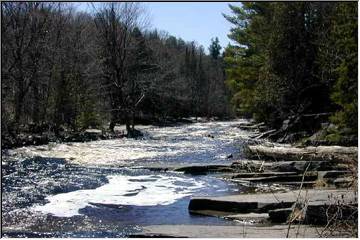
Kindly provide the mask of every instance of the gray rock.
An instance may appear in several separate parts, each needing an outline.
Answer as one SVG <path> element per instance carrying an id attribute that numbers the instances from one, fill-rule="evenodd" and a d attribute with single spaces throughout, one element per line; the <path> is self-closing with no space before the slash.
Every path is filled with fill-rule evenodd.
<path id="1" fill-rule="evenodd" d="M 269 213 L 268 211 L 270 221 L 276 223 L 283 223 L 287 222 L 287 221 L 289 217 L 292 212 L 292 208 L 283 208 L 281 209 L 269 210 Z"/>
<path id="2" fill-rule="evenodd" d="M 260 226 L 244 225 L 231 226 L 201 225 L 155 225 L 143 227 L 142 234 L 149 236 L 153 235 L 154 236 L 161 234 L 161 236 L 184 236 L 194 238 L 200 238 L 198 237 L 207 238 L 255 238 L 285 238 L 289 230 L 289 237 L 293 238 L 297 237 L 302 238 L 319 237 L 318 231 L 322 232 L 322 227 L 316 228 L 308 225 L 292 226 L 288 229 L 288 225 Z M 339 236 L 345 235 L 343 234 Z"/>
<path id="3" fill-rule="evenodd" d="M 235 170 L 229 165 L 205 165 L 203 166 L 187 166 L 174 169 L 174 171 L 184 172 L 185 174 L 200 175 L 204 175 L 208 173 L 221 172 L 234 172 Z"/>
<path id="4" fill-rule="evenodd" d="M 282 208 L 288 208 L 298 201 L 307 199 L 309 204 L 314 203 L 332 205 L 329 201 L 329 196 L 341 197 L 342 201 L 347 203 L 355 201 L 356 197 L 354 192 L 346 190 L 312 189 L 305 191 L 297 191 L 299 190 L 283 193 L 248 194 L 233 195 L 221 197 L 195 197 L 191 199 L 188 207 L 190 212 L 198 210 L 211 210 L 236 213 L 265 213 L 270 210 Z"/>

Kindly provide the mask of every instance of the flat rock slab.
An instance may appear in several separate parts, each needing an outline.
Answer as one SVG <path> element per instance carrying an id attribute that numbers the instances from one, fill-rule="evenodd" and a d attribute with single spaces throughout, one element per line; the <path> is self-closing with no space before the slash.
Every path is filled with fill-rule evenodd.
<path id="1" fill-rule="evenodd" d="M 287 222 L 288 218 L 292 212 L 294 210 L 291 208 L 282 208 L 284 209 L 280 209 L 270 210 L 268 214 L 269 214 L 269 217 L 272 222 L 280 223 L 284 223 Z"/>
<path id="2" fill-rule="evenodd" d="M 175 169 L 174 170 L 174 171 L 183 172 L 186 174 L 190 174 L 197 175 L 205 174 L 213 172 L 214 173 L 215 172 L 219 173 L 222 172 L 232 172 L 236 171 L 230 166 L 232 165 L 193 165 L 191 166 L 180 167 Z"/>
<path id="3" fill-rule="evenodd" d="M 275 176 L 288 175 L 293 175 L 298 173 L 296 172 L 272 172 L 268 171 L 270 172 L 261 172 L 255 173 L 257 172 L 251 173 L 240 173 L 231 175 L 231 178 L 244 178 L 261 177 Z"/>
<path id="4" fill-rule="evenodd" d="M 348 167 L 344 164 L 340 164 L 336 162 L 332 161 L 299 161 L 301 160 L 293 161 L 289 161 L 269 162 L 254 160 L 240 160 L 232 163 L 232 168 L 236 169 L 237 171 L 258 172 L 264 171 L 269 172 L 290 172 L 303 173 L 305 170 L 310 171 L 319 171 L 340 170 L 346 170 Z"/>
<path id="5" fill-rule="evenodd" d="M 221 226 L 213 225 L 209 226 L 205 225 L 157 225 L 147 226 L 143 228 L 143 232 L 137 235 L 143 237 L 150 236 L 148 237 L 155 236 L 181 237 L 200 238 L 269 238 L 286 238 L 288 231 L 288 225 L 262 226 L 254 226 L 243 224 L 245 225 L 233 226 Z M 302 225 L 298 226 L 291 226 L 289 232 L 289 237 L 293 238 L 297 237 L 302 238 L 320 237 L 318 233 L 322 231 L 322 227 L 314 227 L 306 225 Z"/>
<path id="6" fill-rule="evenodd" d="M 244 223 L 259 224 L 264 224 L 268 223 L 269 215 L 268 213 L 249 213 L 247 214 L 239 214 L 229 215 L 222 217 L 225 219 L 236 221 L 240 221 Z"/>
<path id="7" fill-rule="evenodd" d="M 234 178 L 236 179 L 244 181 L 253 182 L 293 182 L 291 181 L 299 182 L 300 180 L 300 183 L 304 177 L 305 182 L 306 181 L 314 181 L 318 179 L 317 173 L 312 173 L 314 174 L 307 174 L 304 176 L 300 174 L 288 174 L 280 175 L 268 176 L 248 177 Z"/>
<path id="8" fill-rule="evenodd" d="M 241 213 L 252 213 L 250 212 L 261 213 L 267 212 L 270 210 L 282 208 L 289 208 L 295 203 L 298 198 L 301 200 L 307 199 L 309 204 L 322 205 L 329 205 L 333 202 L 330 202 L 329 197 L 335 199 L 340 199 L 346 203 L 358 202 L 354 192 L 346 190 L 334 190 L 312 189 L 310 190 L 302 190 L 299 195 L 299 190 L 283 193 L 249 194 L 232 195 L 220 197 L 195 197 L 190 200 L 189 207 L 189 212 L 195 212 L 198 210 L 210 210 Z"/>
<path id="9" fill-rule="evenodd" d="M 200 210 L 195 212 L 195 214 L 199 215 L 208 216 L 218 217 L 230 220 L 235 220 L 247 222 L 252 223 L 262 223 L 266 221 L 269 217 L 269 213 L 251 213 L 241 214 L 225 212 L 220 211 L 206 210 Z"/>

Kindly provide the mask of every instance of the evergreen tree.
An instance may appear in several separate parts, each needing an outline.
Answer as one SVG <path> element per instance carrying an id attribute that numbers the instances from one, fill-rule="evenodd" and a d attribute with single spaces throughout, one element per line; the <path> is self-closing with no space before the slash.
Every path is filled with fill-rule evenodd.
<path id="1" fill-rule="evenodd" d="M 346 128 L 352 133 L 357 134 L 358 114 L 358 68 L 357 44 L 358 40 L 357 32 L 357 4 L 353 2 L 349 2 L 347 3 L 338 3 L 335 9 L 334 26 L 332 27 L 330 36 L 333 41 L 336 55 L 334 54 L 331 59 L 335 61 L 335 67 L 334 71 L 335 77 L 335 82 L 331 94 L 332 100 L 338 105 L 338 110 L 332 118 L 333 122 L 339 125 L 342 129 Z"/>
<path id="2" fill-rule="evenodd" d="M 212 38 L 211 40 L 211 44 L 209 48 L 210 55 L 214 60 L 218 59 L 220 55 L 220 51 L 222 47 L 220 46 L 218 37 L 215 37 L 215 39 Z"/>
<path id="3" fill-rule="evenodd" d="M 330 119 L 343 129 L 347 128 L 349 132 L 357 132 L 357 19 L 356 14 L 357 8 L 355 3 L 292 2 L 287 3 L 273 2 L 246 2 L 240 7 L 229 5 L 234 15 L 230 16 L 225 15 L 226 19 L 235 25 L 228 36 L 238 44 L 230 45 L 225 49 L 226 81 L 232 92 L 232 102 L 237 113 L 243 116 L 254 117 L 259 121 L 263 121 L 276 128 L 280 128 L 284 120 L 308 114 L 336 112 Z M 315 126 L 303 124 L 303 130 L 312 130 L 320 125 Z"/>

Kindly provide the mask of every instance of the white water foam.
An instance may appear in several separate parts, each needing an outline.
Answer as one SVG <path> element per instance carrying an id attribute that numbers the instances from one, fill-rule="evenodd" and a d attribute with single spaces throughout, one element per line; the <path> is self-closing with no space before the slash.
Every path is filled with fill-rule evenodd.
<path id="1" fill-rule="evenodd" d="M 120 139 L 104 140 L 81 143 L 67 143 L 49 144 L 45 146 L 30 146 L 9 150 L 9 155 L 13 155 L 20 154 L 21 158 L 38 156 L 56 158 L 64 158 L 74 163 L 85 165 L 117 165 L 124 166 L 133 165 L 137 160 L 156 159 L 169 159 L 183 154 L 196 153 L 209 153 L 213 154 L 219 147 L 226 143 L 230 143 L 238 139 L 245 139 L 249 137 L 249 133 L 238 128 L 237 125 L 245 120 L 238 120 L 229 122 L 214 122 L 198 123 L 183 125 L 172 127 L 157 127 L 151 126 L 142 128 L 138 125 L 137 128 L 147 131 L 152 137 L 152 139 L 137 140 L 124 138 Z M 216 156 L 220 158 L 225 158 L 229 154 L 224 152 L 224 156 Z"/>
<path id="2" fill-rule="evenodd" d="M 71 217 L 76 215 L 80 215 L 79 210 L 88 206 L 95 206 L 99 204 L 130 205 L 143 206 L 168 205 L 173 203 L 179 199 L 188 196 L 195 191 L 201 188 L 205 187 L 205 182 L 197 181 L 193 179 L 173 176 L 158 175 L 140 176 L 131 176 L 118 175 L 114 176 L 108 176 L 109 183 L 95 189 L 73 191 L 73 192 L 59 194 L 47 197 L 49 204 L 33 206 L 32 210 L 41 212 L 45 214 L 51 214 L 60 217 Z"/>

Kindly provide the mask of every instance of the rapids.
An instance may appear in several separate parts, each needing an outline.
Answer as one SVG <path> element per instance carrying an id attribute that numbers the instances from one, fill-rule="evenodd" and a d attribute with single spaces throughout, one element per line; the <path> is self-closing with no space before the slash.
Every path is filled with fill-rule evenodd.
<path id="1" fill-rule="evenodd" d="M 146 135 L 141 139 L 120 139 L 104 140 L 82 143 L 53 143 L 42 146 L 29 146 L 2 152 L 2 218 L 3 236 L 22 237 L 121 237 L 140 230 L 141 226 L 159 224 L 202 224 L 233 225 L 238 223 L 216 218 L 190 215 L 186 209 L 190 196 L 231 194 L 242 191 L 242 187 L 211 176 L 190 176 L 175 172 L 156 172 L 139 168 L 143 166 L 175 166 L 231 163 L 232 159 L 227 158 L 230 154 L 237 159 L 242 157 L 241 144 L 250 135 L 237 127 L 242 120 L 221 122 L 201 122 L 170 127 L 137 126 Z"/>

